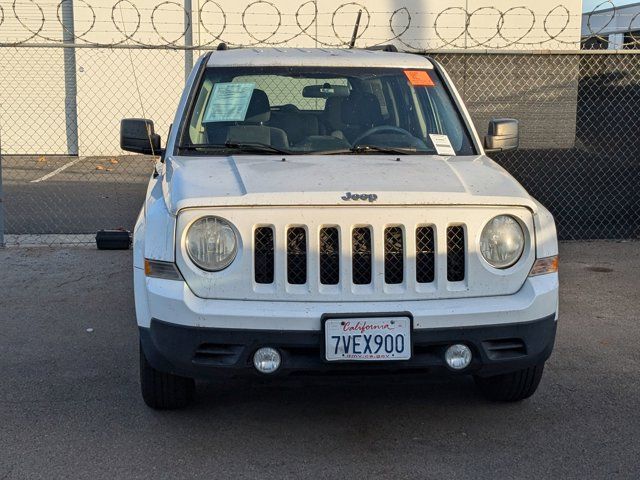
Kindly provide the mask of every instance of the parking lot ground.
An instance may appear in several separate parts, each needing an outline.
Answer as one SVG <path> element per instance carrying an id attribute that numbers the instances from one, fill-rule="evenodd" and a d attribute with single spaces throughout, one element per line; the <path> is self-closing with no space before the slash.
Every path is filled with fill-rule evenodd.
<path id="1" fill-rule="evenodd" d="M 154 158 L 138 155 L 123 155 L 110 157 L 21 156 L 4 156 L 2 161 L 4 192 L 4 203 L 7 233 L 21 235 L 52 234 L 81 234 L 94 233 L 100 229 L 110 229 L 122 226 L 131 229 L 143 202 L 147 184 L 155 163 Z"/>
<path id="2" fill-rule="evenodd" d="M 131 253 L 80 248 L 8 248 L 0 251 L 0 407 L 0 479 L 273 478 L 438 478 L 475 479 L 640 478 L 640 243 L 583 242 L 561 244 L 561 306 L 557 343 L 536 396 L 519 404 L 493 404 L 478 395 L 470 378 L 436 379 L 423 376 L 354 378 L 300 378 L 252 383 L 236 380 L 199 386 L 196 405 L 183 411 L 159 412 L 146 408 L 139 396 L 136 335 L 131 276 Z"/>

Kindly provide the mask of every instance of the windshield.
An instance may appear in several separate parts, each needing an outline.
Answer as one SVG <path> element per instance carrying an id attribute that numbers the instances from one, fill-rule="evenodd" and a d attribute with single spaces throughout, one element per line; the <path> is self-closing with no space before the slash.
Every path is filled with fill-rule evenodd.
<path id="1" fill-rule="evenodd" d="M 206 70 L 188 117 L 178 149 L 181 155 L 220 155 L 249 153 L 278 154 L 386 153 L 413 154 L 470 155 L 475 153 L 468 131 L 444 84 L 434 70 L 382 68 L 278 67 L 210 68 Z"/>

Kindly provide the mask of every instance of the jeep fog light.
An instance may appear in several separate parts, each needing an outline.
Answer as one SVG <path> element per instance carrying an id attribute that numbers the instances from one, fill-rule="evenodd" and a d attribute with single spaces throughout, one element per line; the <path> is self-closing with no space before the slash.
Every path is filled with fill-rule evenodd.
<path id="1" fill-rule="evenodd" d="M 525 239 L 523 230 L 517 220 L 511 216 L 507 215 L 499 215 L 490 220 L 485 226 L 481 234 L 480 241 L 480 251 L 485 260 L 491 265 L 496 268 L 503 269 L 513 266 L 520 258 L 524 249 Z"/>
<path id="2" fill-rule="evenodd" d="M 471 351 L 468 346 L 461 344 L 454 344 L 447 349 L 445 353 L 445 358 L 447 365 L 451 368 L 455 370 L 461 370 L 467 367 L 471 363 L 472 355 Z"/>
<path id="3" fill-rule="evenodd" d="M 194 264 L 203 270 L 208 271 L 219 271 L 225 269 L 232 263 L 236 256 L 237 252 L 237 238 L 233 227 L 229 222 L 219 217 L 211 216 L 199 218 L 189 228 L 186 238 L 187 253 Z"/>
<path id="4" fill-rule="evenodd" d="M 254 366 L 259 372 L 267 374 L 275 372 L 280 367 L 281 361 L 281 355 L 276 349 L 269 347 L 262 347 L 255 352 L 253 359 Z"/>

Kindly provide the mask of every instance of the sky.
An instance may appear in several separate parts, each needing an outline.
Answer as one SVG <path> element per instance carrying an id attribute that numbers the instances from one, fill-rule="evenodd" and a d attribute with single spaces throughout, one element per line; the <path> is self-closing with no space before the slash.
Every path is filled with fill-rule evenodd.
<path id="1" fill-rule="evenodd" d="M 605 0 L 583 0 L 583 11 L 589 11 L 593 10 L 596 6 L 600 5 Z M 625 5 L 632 3 L 637 3 L 639 0 L 612 0 L 612 3 L 617 7 Z M 609 3 L 605 3 L 601 8 L 603 9 L 612 7 Z"/>

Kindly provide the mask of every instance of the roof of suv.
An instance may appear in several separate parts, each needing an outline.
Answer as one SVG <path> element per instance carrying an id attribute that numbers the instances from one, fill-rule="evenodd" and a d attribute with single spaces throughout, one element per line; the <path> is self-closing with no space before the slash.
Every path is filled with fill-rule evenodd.
<path id="1" fill-rule="evenodd" d="M 432 69 L 433 65 L 428 59 L 420 55 L 413 54 L 356 49 L 294 48 L 241 48 L 235 49 L 213 51 L 208 62 L 208 66 L 228 67 L 235 66 L 316 66 L 341 67 L 376 67 Z"/>

